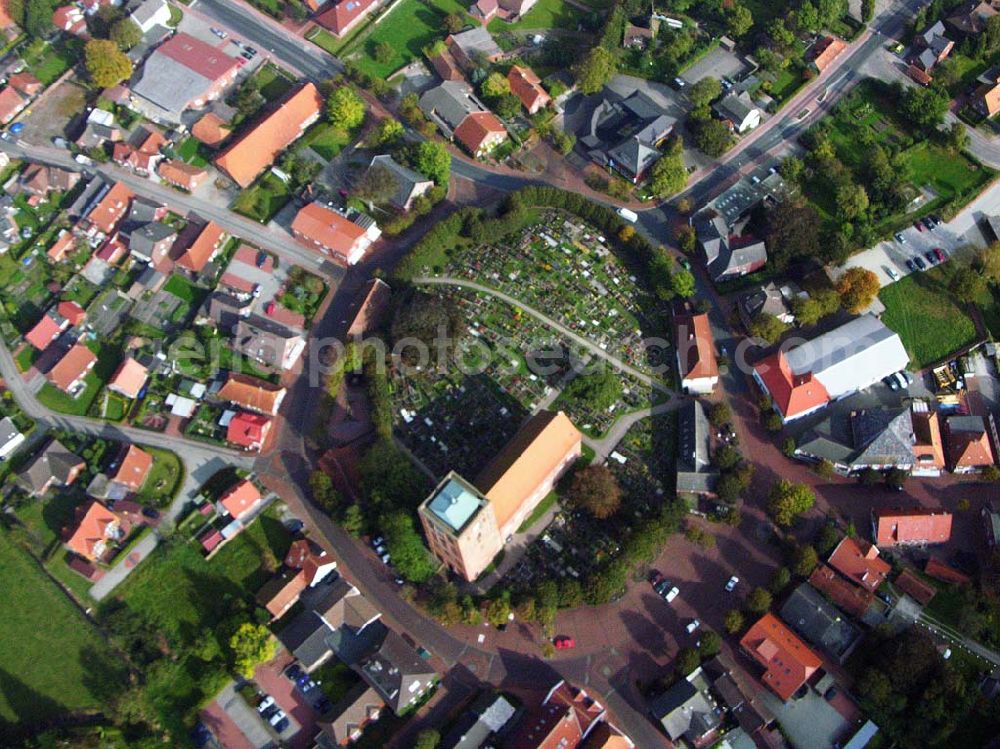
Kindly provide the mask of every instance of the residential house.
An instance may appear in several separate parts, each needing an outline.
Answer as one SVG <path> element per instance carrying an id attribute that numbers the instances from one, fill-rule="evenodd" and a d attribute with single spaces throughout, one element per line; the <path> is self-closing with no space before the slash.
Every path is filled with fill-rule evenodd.
<path id="1" fill-rule="evenodd" d="M 376 155 L 370 163 L 369 170 L 384 169 L 391 175 L 396 184 L 396 190 L 388 200 L 391 205 L 402 211 L 409 211 L 412 205 L 413 200 L 428 193 L 434 186 L 433 181 L 428 179 L 421 174 L 398 163 L 389 155 Z"/>
<path id="2" fill-rule="evenodd" d="M 768 257 L 765 242 L 749 237 L 731 235 L 729 225 L 720 214 L 701 222 L 696 226 L 697 240 L 712 279 L 717 282 L 729 280 L 755 272 L 766 265 Z"/>
<path id="3" fill-rule="evenodd" d="M 230 403 L 255 412 L 270 415 L 276 415 L 287 392 L 284 387 L 246 375 L 230 373 L 216 395 L 219 400 Z"/>
<path id="4" fill-rule="evenodd" d="M 689 394 L 707 395 L 715 391 L 719 378 L 719 369 L 708 314 L 677 314 L 674 319 L 676 335 L 676 357 L 682 390 Z"/>
<path id="5" fill-rule="evenodd" d="M 898 336 L 872 315 L 866 314 L 786 352 L 780 350 L 753 366 L 753 376 L 759 387 L 772 398 L 775 409 L 786 423 L 824 407 L 827 403 L 868 387 L 885 377 L 906 368 L 909 359 Z"/>
<path id="6" fill-rule="evenodd" d="M 58 234 L 55 240 L 49 248 L 46 253 L 49 259 L 54 263 L 59 263 L 66 259 L 68 255 L 76 249 L 76 238 L 73 233 L 65 229 L 61 229 Z"/>
<path id="7" fill-rule="evenodd" d="M 846 536 L 834 549 L 827 562 L 829 566 L 838 572 L 846 579 L 869 592 L 874 593 L 886 579 L 892 567 L 879 557 L 878 547 Z"/>
<path id="8" fill-rule="evenodd" d="M 840 611 L 806 582 L 795 588 L 781 608 L 780 615 L 795 631 L 839 663 L 843 663 L 860 641 L 862 634 L 858 627 L 846 620 Z"/>
<path id="9" fill-rule="evenodd" d="M 915 466 L 914 437 L 910 410 L 906 408 L 888 409 L 878 407 L 829 416 L 806 431 L 798 440 L 795 455 L 810 462 L 829 461 L 837 472 L 846 475 L 870 469 L 881 470 L 896 468 L 909 471 Z"/>
<path id="10" fill-rule="evenodd" d="M 233 84 L 240 69 L 240 60 L 224 53 L 219 49 L 184 32 L 172 36 L 149 55 L 138 78 L 131 87 L 137 107 L 152 120 L 174 124 L 181 123 L 181 114 L 187 109 L 197 109 L 220 97 L 227 88 Z"/>
<path id="11" fill-rule="evenodd" d="M 134 194 L 123 182 L 116 182 L 111 188 L 90 211 L 86 217 L 86 221 L 93 230 L 109 235 L 113 233 L 117 225 L 128 212 Z"/>
<path id="12" fill-rule="evenodd" d="M 960 474 L 978 472 L 984 468 L 995 464 L 995 458 L 990 442 L 986 421 L 982 416 L 968 415 L 951 415 L 945 419 L 945 443 L 948 465 L 953 472 Z"/>
<path id="13" fill-rule="evenodd" d="M 633 16 L 626 22 L 622 40 L 622 47 L 626 49 L 646 49 L 652 44 L 658 34 L 660 21 L 655 15 Z"/>
<path id="14" fill-rule="evenodd" d="M 167 160 L 160 163 L 157 172 L 162 180 L 174 186 L 193 193 L 204 181 L 208 176 L 208 171 L 203 168 L 188 164 L 178 160 Z"/>
<path id="15" fill-rule="evenodd" d="M 913 448 L 915 463 L 910 475 L 919 476 L 937 476 L 945 466 L 945 460 L 942 436 L 937 412 L 930 409 L 926 402 L 916 400 L 911 403 L 911 423 L 913 434 Z"/>
<path id="16" fill-rule="evenodd" d="M 54 10 L 52 18 L 53 26 L 57 29 L 72 35 L 85 38 L 89 36 L 85 17 L 83 11 L 76 5 L 71 4 L 58 7 Z"/>
<path id="17" fill-rule="evenodd" d="M 246 450 L 259 452 L 265 443 L 272 426 L 272 419 L 264 415 L 247 412 L 240 412 L 232 417 L 227 426 L 227 441 Z"/>
<path id="18" fill-rule="evenodd" d="M 129 230 L 127 240 L 130 254 L 138 260 L 155 266 L 159 266 L 168 260 L 172 248 L 177 237 L 177 232 L 170 226 L 161 222 L 150 222 Z"/>
<path id="19" fill-rule="evenodd" d="M 875 544 L 881 547 L 940 544 L 948 541 L 951 535 L 952 517 L 950 513 L 938 510 L 918 509 L 905 510 L 873 509 L 871 513 L 872 535 Z"/>
<path id="20" fill-rule="evenodd" d="M 230 124 L 215 112 L 207 112 L 198 119 L 191 128 L 191 134 L 199 141 L 212 148 L 218 147 L 230 136 L 232 129 Z"/>
<path id="21" fill-rule="evenodd" d="M 299 539 L 293 542 L 284 560 L 284 570 L 261 587 L 256 596 L 258 603 L 270 613 L 274 621 L 282 617 L 299 599 L 303 591 L 318 584 L 335 571 L 337 565 L 328 553 L 307 539 Z"/>
<path id="22" fill-rule="evenodd" d="M 702 747 L 711 745 L 718 735 L 718 730 L 722 723 L 722 715 L 715 698 L 711 693 L 709 680 L 700 666 L 652 700 L 649 706 L 649 711 L 654 720 L 660 723 L 670 740 L 676 744 L 683 740 L 688 745 L 695 747 Z"/>
<path id="23" fill-rule="evenodd" d="M 476 26 L 458 33 L 450 35 L 444 40 L 449 51 L 458 64 L 467 71 L 498 61 L 503 57 L 503 52 L 485 26 Z"/>
<path id="24" fill-rule="evenodd" d="M 491 112 L 473 112 L 466 116 L 455 130 L 453 136 L 455 141 L 459 143 L 472 155 L 477 158 L 482 158 L 507 139 L 508 133 L 500 120 Z"/>
<path id="25" fill-rule="evenodd" d="M 761 121 L 761 113 L 746 90 L 739 93 L 728 93 L 712 106 L 715 114 L 737 133 L 742 134 L 757 127 Z"/>
<path id="26" fill-rule="evenodd" d="M 869 619 L 869 613 L 875 598 L 874 592 L 852 584 L 827 564 L 820 564 L 814 570 L 808 580 L 809 584 L 828 598 L 840 609 L 856 619 L 869 623 L 876 620 Z"/>
<path id="27" fill-rule="evenodd" d="M 248 188 L 261 172 L 273 164 L 276 158 L 305 132 L 308 127 L 318 120 L 324 108 L 324 101 L 315 85 L 309 81 L 292 92 L 281 102 L 249 127 L 244 134 L 226 148 L 215 160 L 215 164 L 242 188 Z"/>
<path id="28" fill-rule="evenodd" d="M 796 635 L 773 614 L 768 612 L 748 629 L 739 642 L 744 653 L 765 670 L 761 679 L 783 702 L 789 699 L 822 667 L 822 660 Z"/>
<path id="29" fill-rule="evenodd" d="M 167 27 L 171 18 L 170 8 L 164 0 L 143 0 L 130 11 L 130 17 L 144 35 L 149 32 L 156 26 Z"/>
<path id="30" fill-rule="evenodd" d="M 581 145 L 586 149 L 591 160 L 603 167 L 612 169 L 634 184 L 643 182 L 652 166 L 661 156 L 659 148 L 672 132 L 677 120 L 666 113 L 665 102 L 654 98 L 649 92 L 637 89 L 625 98 L 609 89 L 605 89 L 602 100 L 592 113 L 587 133 L 580 138 Z"/>
<path id="31" fill-rule="evenodd" d="M 36 96 L 42 92 L 45 87 L 40 80 L 31 73 L 26 71 L 23 71 L 9 76 L 7 80 L 8 85 L 12 87 L 28 98 Z"/>
<path id="32" fill-rule="evenodd" d="M 921 606 L 925 606 L 937 595 L 937 588 L 917 575 L 912 569 L 906 568 L 897 577 L 894 581 L 894 587 L 917 602 Z"/>
<path id="33" fill-rule="evenodd" d="M 985 503 L 981 511 L 984 527 L 985 536 L 987 544 L 991 549 L 995 549 L 1000 543 L 1000 502 L 993 498 L 989 498 Z"/>
<path id="34" fill-rule="evenodd" d="M 360 661 L 355 667 L 364 680 L 373 687 L 389 708 L 398 715 L 417 703 L 433 685 L 437 679 L 437 672 L 396 632 L 389 630 L 381 644 L 375 652 Z"/>
<path id="35" fill-rule="evenodd" d="M 147 368 L 132 356 L 128 356 L 121 363 L 107 384 L 109 390 L 130 399 L 136 399 L 144 388 L 148 380 L 149 372 Z"/>
<path id="36" fill-rule="evenodd" d="M 350 688 L 341 699 L 317 724 L 320 732 L 315 739 L 316 746 L 320 749 L 329 749 L 348 746 L 359 739 L 367 726 L 371 723 L 377 721 L 385 708 L 385 703 L 375 688 L 363 681 L 359 681 Z"/>
<path id="37" fill-rule="evenodd" d="M 253 482 L 248 479 L 241 479 L 223 493 L 216 504 L 217 512 L 221 515 L 230 517 L 235 520 L 239 520 L 257 508 L 263 500 L 260 491 Z"/>
<path id="38" fill-rule="evenodd" d="M 173 254 L 175 258 L 176 265 L 192 273 L 200 273 L 208 263 L 222 248 L 228 236 L 224 229 L 210 221 L 203 225 L 194 227 L 173 243 Z"/>
<path id="39" fill-rule="evenodd" d="M 46 379 L 57 388 L 70 395 L 76 397 L 84 388 L 84 379 L 94 367 L 97 361 L 97 356 L 86 346 L 80 343 L 75 343 L 49 371 L 46 375 Z"/>
<path id="40" fill-rule="evenodd" d="M 67 192 L 74 188 L 81 178 L 81 174 L 56 167 L 42 164 L 30 164 L 21 175 L 19 182 L 23 191 L 46 199 L 52 191 Z"/>
<path id="41" fill-rule="evenodd" d="M 0 93 L 0 124 L 8 124 L 16 118 L 18 114 L 28 106 L 30 100 L 11 86 L 6 86 Z"/>
<path id="42" fill-rule="evenodd" d="M 87 313 L 77 302 L 70 300 L 64 300 L 57 303 L 56 310 L 59 316 L 66 320 L 71 327 L 79 327 L 86 321 Z"/>
<path id="43" fill-rule="evenodd" d="M 294 366 L 304 349 L 305 341 L 300 332 L 292 330 L 268 318 L 256 315 L 238 320 L 234 331 L 231 345 L 234 351 L 268 367 L 278 370 L 287 370 Z"/>
<path id="44" fill-rule="evenodd" d="M 507 735 L 507 729 L 513 725 L 517 710 L 508 697 L 494 692 L 486 691 L 465 709 L 457 719 L 449 724 L 449 729 L 441 740 L 438 749 L 487 749 L 491 746 L 498 746 L 502 737 Z"/>
<path id="45" fill-rule="evenodd" d="M 513 534 L 529 514 L 550 491 L 557 480 L 581 454 L 582 435 L 562 412 L 542 411 L 528 420 L 472 484 L 454 472 L 449 473 L 420 507 L 418 512 L 432 551 L 439 559 L 468 580 L 475 580 L 503 547 L 504 540 Z"/>
<path id="46" fill-rule="evenodd" d="M 361 22 L 378 4 L 379 0 L 334 0 L 334 4 L 316 16 L 314 21 L 338 37 L 342 37 L 358 26 Z"/>
<path id="47" fill-rule="evenodd" d="M 52 308 L 46 312 L 35 326 L 25 334 L 24 338 L 31 346 L 40 351 L 46 350 L 52 342 L 59 338 L 63 331 L 69 329 L 69 321 L 59 314 L 57 308 Z"/>
<path id="48" fill-rule="evenodd" d="M 991 118 L 1000 113 L 1000 73 L 980 85 L 970 95 L 969 102 L 974 109 L 984 117 Z"/>
<path id="49" fill-rule="evenodd" d="M 364 214 L 354 212 L 352 218 L 329 205 L 314 201 L 299 210 L 292 222 L 291 228 L 292 234 L 299 243 L 349 265 L 353 265 L 360 261 L 373 243 L 381 236 L 381 232 L 374 220 Z"/>
<path id="50" fill-rule="evenodd" d="M 735 721 L 739 729 L 749 738 L 749 742 L 738 743 L 738 730 L 727 733 L 726 738 L 733 747 L 758 745 L 762 749 L 769 749 L 783 746 L 777 731 L 772 729 L 775 717 L 754 685 L 746 679 L 741 669 L 737 669 L 735 663 L 723 655 L 719 655 L 702 664 L 701 668 L 711 684 L 713 694 L 717 696 L 719 706 L 725 709 Z"/>
<path id="51" fill-rule="evenodd" d="M 219 280 L 219 288 L 241 299 L 246 300 L 252 299 L 257 280 L 263 275 L 273 275 L 275 267 L 273 255 L 255 249 L 247 245 L 240 245 Z"/>
<path id="52" fill-rule="evenodd" d="M 162 157 L 159 152 L 161 147 L 166 144 L 165 138 L 158 131 L 152 130 L 136 144 L 121 142 L 115 144 L 112 153 L 112 160 L 119 165 L 130 169 L 143 176 L 147 176 L 153 172 Z"/>
<path id="53" fill-rule="evenodd" d="M 795 319 L 791 306 L 794 299 L 803 298 L 807 296 L 795 283 L 790 281 L 780 287 L 776 282 L 771 281 L 739 297 L 737 308 L 744 326 L 749 329 L 755 319 L 763 315 L 774 317 L 784 324 L 792 324 Z"/>
<path id="54" fill-rule="evenodd" d="M 0 421 L 0 460 L 5 460 L 16 451 L 25 440 L 25 436 L 18 429 L 10 417 L 4 416 Z"/>
<path id="55" fill-rule="evenodd" d="M 391 287 L 379 278 L 372 278 L 365 284 L 364 294 L 359 294 L 352 320 L 347 332 L 347 338 L 357 338 L 378 329 L 386 314 L 391 293 Z"/>
<path id="56" fill-rule="evenodd" d="M 441 45 L 430 52 L 427 59 L 438 76 L 444 81 L 464 81 L 465 77 L 460 67 L 443 42 Z"/>
<path id="57" fill-rule="evenodd" d="M 690 399 L 680 409 L 678 429 L 678 450 L 676 464 L 676 489 L 679 494 L 689 494 L 699 496 L 709 496 L 714 494 L 718 472 L 712 469 L 710 450 L 711 430 L 702 401 L 697 399 Z"/>
<path id="58" fill-rule="evenodd" d="M 512 93 L 521 101 L 522 105 L 530 115 L 535 114 L 551 102 L 551 98 L 542 86 L 540 79 L 532 69 L 520 66 L 515 64 L 510 70 L 507 77 Z"/>
<path id="59" fill-rule="evenodd" d="M 133 493 L 139 492 L 145 483 L 153 466 L 153 456 L 133 444 L 129 444 L 118 462 L 117 468 L 111 477 L 111 481 L 123 487 Z"/>
<path id="60" fill-rule="evenodd" d="M 108 551 L 125 536 L 121 517 L 96 500 L 91 500 L 76 508 L 75 524 L 67 532 L 64 543 L 70 551 L 91 562 L 103 560 Z"/>
<path id="61" fill-rule="evenodd" d="M 954 42 L 945 36 L 945 27 L 943 22 L 938 21 L 923 32 L 914 35 L 913 44 L 911 48 L 910 65 L 914 66 L 925 73 L 929 73 L 950 54 L 954 46 Z"/>
<path id="62" fill-rule="evenodd" d="M 1000 12 L 1000 0 L 969 0 L 957 8 L 953 14 L 946 18 L 945 23 L 953 30 L 962 36 L 971 37 L 980 35 L 985 31 L 987 21 Z"/>
<path id="63" fill-rule="evenodd" d="M 606 708 L 584 689 L 574 687 L 562 680 L 552 687 L 538 705 L 529 705 L 524 716 L 513 728 L 509 740 L 504 746 L 508 749 L 576 749 L 586 746 L 585 742 L 606 722 L 613 736 L 625 739 L 623 747 L 632 747 L 633 743 L 610 722 Z"/>
<path id="64" fill-rule="evenodd" d="M 53 487 L 64 487 L 72 485 L 86 465 L 82 459 L 71 452 L 57 440 L 52 439 L 25 466 L 18 476 L 18 482 L 33 496 L 40 496 Z"/>
<path id="65" fill-rule="evenodd" d="M 95 148 L 102 148 L 107 141 L 114 143 L 122 140 L 123 136 L 121 129 L 115 123 L 113 113 L 102 109 L 94 108 L 89 112 L 84 125 L 84 129 L 75 142 L 79 148 L 85 150 Z"/>
<path id="66" fill-rule="evenodd" d="M 826 35 L 815 43 L 811 51 L 812 63 L 818 73 L 822 73 L 832 64 L 835 58 L 841 54 L 846 48 L 846 43 L 839 38 L 832 35 Z"/>
<path id="67" fill-rule="evenodd" d="M 485 25 L 495 17 L 510 22 L 516 21 L 533 8 L 538 0 L 478 0 L 468 8 L 469 14 Z"/>

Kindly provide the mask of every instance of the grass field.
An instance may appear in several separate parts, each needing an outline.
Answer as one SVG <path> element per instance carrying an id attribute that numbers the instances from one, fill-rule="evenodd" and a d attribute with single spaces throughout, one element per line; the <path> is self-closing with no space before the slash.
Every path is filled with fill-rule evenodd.
<path id="1" fill-rule="evenodd" d="M 539 0 L 535 6 L 526 14 L 514 23 L 508 23 L 501 19 L 494 19 L 488 26 L 490 33 L 498 33 L 505 30 L 542 30 L 552 28 L 576 29 L 584 13 L 581 9 L 562 0 Z"/>
<path id="2" fill-rule="evenodd" d="M 272 172 L 268 172 L 261 178 L 248 190 L 241 192 L 233 204 L 233 209 L 238 213 L 261 223 L 266 223 L 286 205 L 291 198 L 291 192 L 288 184 L 276 177 Z"/>
<path id="3" fill-rule="evenodd" d="M 207 166 L 209 162 L 210 152 L 206 146 L 192 136 L 187 138 L 177 147 L 176 152 L 177 156 L 183 161 L 194 166 L 203 167 Z"/>
<path id="4" fill-rule="evenodd" d="M 20 372 L 26 372 L 34 363 L 39 357 L 42 354 L 29 344 L 25 344 L 15 357 L 15 361 Z"/>
<path id="5" fill-rule="evenodd" d="M 92 403 L 103 386 L 103 382 L 93 371 L 84 378 L 85 389 L 75 398 L 64 392 L 47 382 L 37 394 L 37 398 L 41 404 L 52 410 L 71 415 L 86 415 Z"/>
<path id="6" fill-rule="evenodd" d="M 327 30 L 316 25 L 306 36 L 307 39 L 331 54 L 337 55 L 343 43 Z"/>
<path id="7" fill-rule="evenodd" d="M 31 71 L 43 85 L 48 86 L 58 78 L 76 62 L 73 52 L 68 48 L 62 45 L 58 47 L 48 44 L 36 49 L 37 42 L 31 45 L 31 50 L 24 55 L 24 59 Z"/>
<path id="8" fill-rule="evenodd" d="M 277 101 L 290 91 L 294 84 L 294 80 L 289 77 L 283 70 L 272 64 L 268 63 L 260 68 L 254 77 L 259 87 L 260 92 L 267 102 Z"/>
<path id="9" fill-rule="evenodd" d="M 184 277 L 177 275 L 172 275 L 164 285 L 163 290 L 175 296 L 190 305 L 199 304 L 205 294 L 205 290 L 198 287 Z"/>
<path id="10" fill-rule="evenodd" d="M 106 643 L 28 554 L 16 546 L 7 531 L 0 530 L 0 574 L 4 581 L 4 598 L 7 608 L 0 630 L 0 637 L 7 645 L 0 649 L 0 722 L 32 722 L 51 718 L 67 712 L 99 707 L 113 693 L 117 682 Z"/>
<path id="11" fill-rule="evenodd" d="M 465 14 L 466 6 L 456 0 L 432 0 L 426 5 L 418 0 L 404 0 L 375 26 L 371 34 L 350 46 L 350 52 L 357 52 L 357 60 L 362 69 L 374 76 L 384 77 L 412 60 L 421 56 L 423 47 L 446 35 L 443 20 L 450 13 Z M 394 50 L 392 57 L 385 62 L 378 62 L 374 56 L 375 47 L 382 42 L 387 42 Z"/>
<path id="12" fill-rule="evenodd" d="M 310 148 L 323 159 L 329 161 L 336 157 L 345 146 L 353 139 L 353 135 L 333 126 L 327 122 L 323 122 L 316 125 L 307 132 L 302 141 L 304 146 Z"/>
<path id="13" fill-rule="evenodd" d="M 148 477 L 138 496 L 139 502 L 147 502 L 160 507 L 165 507 L 174 499 L 184 479 L 183 467 L 179 458 L 175 453 L 165 450 L 144 445 L 144 450 L 154 457 L 154 461 Z"/>
<path id="14" fill-rule="evenodd" d="M 943 285 L 942 268 L 937 268 L 925 273 L 914 273 L 884 288 L 878 296 L 887 308 L 881 319 L 888 327 L 899 335 L 911 359 L 913 366 L 922 368 L 945 357 L 975 340 L 976 334 L 973 322 L 954 300 Z"/>
<path id="15" fill-rule="evenodd" d="M 541 501 L 529 515 L 525 519 L 518 529 L 518 533 L 523 533 L 530 529 L 558 500 L 558 496 L 556 492 L 552 491 L 545 497 Z"/>

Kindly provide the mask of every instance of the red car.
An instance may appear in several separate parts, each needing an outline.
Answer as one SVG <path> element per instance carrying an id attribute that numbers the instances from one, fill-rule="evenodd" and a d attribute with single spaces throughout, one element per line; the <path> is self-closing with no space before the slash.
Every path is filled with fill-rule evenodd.
<path id="1" fill-rule="evenodd" d="M 945 252 L 944 252 L 942 248 L 934 248 L 933 252 L 937 258 L 938 262 L 944 262 L 947 256 Z"/>
<path id="2" fill-rule="evenodd" d="M 564 636 L 556 636 L 553 642 L 554 646 L 557 650 L 570 649 L 574 648 L 576 643 L 572 637 Z"/>
<path id="3" fill-rule="evenodd" d="M 276 308 L 275 303 L 272 301 L 267 303 L 265 307 L 265 312 L 268 316 L 272 316 L 274 313 Z"/>
<path id="4" fill-rule="evenodd" d="M 925 231 L 925 228 L 923 224 L 919 221 L 918 221 L 914 223 L 914 226 L 918 231 L 923 232 Z"/>

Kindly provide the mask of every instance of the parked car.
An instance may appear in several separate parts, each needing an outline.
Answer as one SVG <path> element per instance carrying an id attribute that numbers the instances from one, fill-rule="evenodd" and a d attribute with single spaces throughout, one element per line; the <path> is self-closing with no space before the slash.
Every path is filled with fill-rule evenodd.
<path id="1" fill-rule="evenodd" d="M 893 269 L 891 267 L 885 266 L 884 269 L 888 277 L 893 281 L 898 281 L 899 277 L 898 273 Z"/>
<path id="2" fill-rule="evenodd" d="M 700 622 L 698 619 L 694 619 L 686 625 L 686 629 L 689 634 L 695 632 L 700 626 Z"/>
<path id="3" fill-rule="evenodd" d="M 379 535 L 372 538 L 371 542 L 372 548 L 376 548 L 384 544 L 384 538 Z"/>
<path id="4" fill-rule="evenodd" d="M 265 695 L 261 702 L 258 704 L 257 709 L 260 714 L 263 715 L 275 705 L 275 699 L 270 695 Z"/>
<path id="5" fill-rule="evenodd" d="M 909 383 L 905 375 L 900 372 L 896 372 L 893 376 L 896 381 L 899 385 L 902 390 L 907 390 Z"/>
<path id="6" fill-rule="evenodd" d="M 934 248 L 933 251 L 939 262 L 944 262 L 947 258 L 947 253 L 941 248 Z"/>
<path id="7" fill-rule="evenodd" d="M 228 33 L 218 28 L 212 27 L 211 32 L 219 38 L 224 40 L 228 37 Z"/>
<path id="8" fill-rule="evenodd" d="M 734 575 L 727 582 L 725 588 L 727 592 L 732 592 L 739 583 L 739 578 Z"/>
<path id="9" fill-rule="evenodd" d="M 668 603 L 672 602 L 679 594 L 679 589 L 675 586 L 670 585 L 669 581 L 665 581 L 657 591 L 660 596 Z"/>
<path id="10" fill-rule="evenodd" d="M 922 258 L 916 255 L 913 260 L 919 270 L 923 271 L 926 270 L 926 264 Z"/>
<path id="11" fill-rule="evenodd" d="M 389 565 L 391 561 L 391 557 L 389 553 L 382 553 L 379 558 L 384 564 Z"/>
<path id="12" fill-rule="evenodd" d="M 558 650 L 571 649 L 575 647 L 575 642 L 574 638 L 567 636 L 558 636 L 554 638 L 553 643 L 554 647 Z"/>
<path id="13" fill-rule="evenodd" d="M 909 272 L 916 272 L 916 265 L 912 259 L 908 259 L 904 262 Z"/>
<path id="14" fill-rule="evenodd" d="M 897 242 L 901 244 L 905 244 L 907 240 L 903 234 L 899 232 L 897 232 L 894 236 Z"/>
<path id="15" fill-rule="evenodd" d="M 918 221 L 914 222 L 913 226 L 919 231 L 921 232 L 925 231 L 925 227 L 923 223 L 922 222 L 918 220 Z"/>
<path id="16" fill-rule="evenodd" d="M 275 731 L 280 734 L 284 731 L 289 727 L 290 723 L 287 717 L 282 717 L 280 720 L 272 724 Z"/>
<path id="17" fill-rule="evenodd" d="M 883 378 L 883 382 L 892 390 L 895 391 L 899 389 L 899 385 L 893 374 Z"/>
<path id="18" fill-rule="evenodd" d="M 279 708 L 269 719 L 270 726 L 277 728 L 278 724 L 287 719 L 286 713 Z"/>
<path id="19" fill-rule="evenodd" d="M 931 249 L 923 254 L 929 265 L 934 265 L 939 262 L 935 253 Z"/>
<path id="20" fill-rule="evenodd" d="M 622 207 L 617 210 L 618 215 L 622 218 L 634 224 L 638 219 L 638 215 L 633 211 L 627 208 Z"/>
<path id="21" fill-rule="evenodd" d="M 143 516 L 152 520 L 156 520 L 160 517 L 160 513 L 156 509 L 149 507 L 142 507 L 141 513 Z"/>
<path id="22" fill-rule="evenodd" d="M 293 663 L 284 670 L 284 674 L 290 681 L 296 682 L 300 679 L 308 676 L 298 663 Z"/>
<path id="23" fill-rule="evenodd" d="M 929 216 L 922 219 L 922 224 L 928 229 L 932 230 L 937 226 Z"/>

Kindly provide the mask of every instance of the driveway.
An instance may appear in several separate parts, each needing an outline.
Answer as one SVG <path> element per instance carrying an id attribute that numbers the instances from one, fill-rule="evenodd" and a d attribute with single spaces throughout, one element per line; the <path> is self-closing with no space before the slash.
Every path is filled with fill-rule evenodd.
<path id="1" fill-rule="evenodd" d="M 250 707 L 236 691 L 234 682 L 230 682 L 201 714 L 202 721 L 226 749 L 270 749 L 276 746 L 267 727 L 255 710 Z"/>
<path id="2" fill-rule="evenodd" d="M 108 571 L 91 587 L 90 594 L 96 601 L 101 601 L 118 585 L 155 549 L 159 542 L 159 537 L 155 531 L 151 531 L 137 543 L 127 555 L 119 561 Z"/>
<path id="3" fill-rule="evenodd" d="M 721 48 L 717 48 L 685 71 L 680 77 L 690 86 L 705 77 L 713 77 L 720 80 L 724 77 L 734 80 L 750 69 L 741 57 L 735 53 L 727 51 Z"/>

